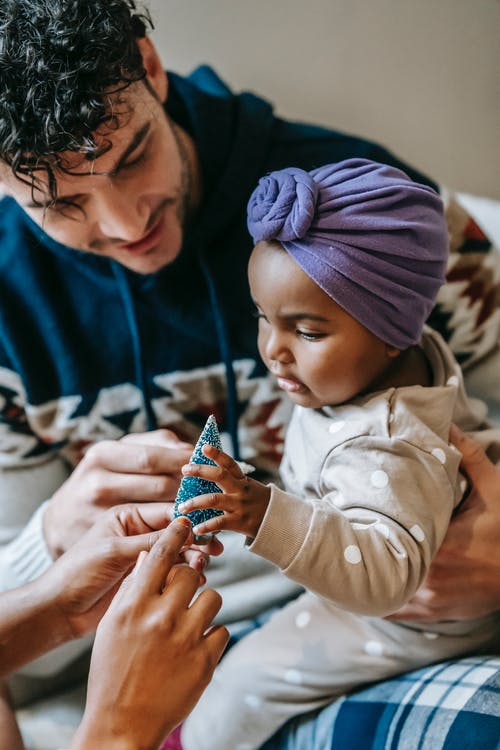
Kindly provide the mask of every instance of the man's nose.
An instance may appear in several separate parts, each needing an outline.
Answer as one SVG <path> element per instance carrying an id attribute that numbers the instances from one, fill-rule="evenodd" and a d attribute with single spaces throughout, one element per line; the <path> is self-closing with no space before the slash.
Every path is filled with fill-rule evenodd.
<path id="1" fill-rule="evenodd" d="M 132 243 L 141 239 L 146 234 L 149 217 L 149 213 L 146 205 L 140 202 L 135 196 L 110 188 L 106 193 L 102 191 L 100 195 L 96 197 L 96 208 L 98 215 L 98 224 L 100 233 L 108 239 L 116 240 L 126 243 Z"/>

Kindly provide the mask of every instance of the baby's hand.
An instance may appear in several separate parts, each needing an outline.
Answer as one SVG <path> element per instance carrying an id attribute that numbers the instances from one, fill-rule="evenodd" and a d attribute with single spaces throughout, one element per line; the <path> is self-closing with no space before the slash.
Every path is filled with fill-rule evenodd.
<path id="1" fill-rule="evenodd" d="M 197 496 L 180 504 L 177 510 L 184 514 L 192 511 L 213 508 L 223 511 L 223 515 L 217 516 L 202 523 L 192 529 L 197 536 L 218 532 L 222 530 L 234 530 L 252 538 L 256 536 L 270 500 L 270 489 L 265 485 L 246 476 L 236 462 L 225 453 L 210 445 L 203 446 L 203 454 L 218 465 L 188 464 L 182 467 L 183 474 L 202 478 L 214 482 L 223 492 Z"/>

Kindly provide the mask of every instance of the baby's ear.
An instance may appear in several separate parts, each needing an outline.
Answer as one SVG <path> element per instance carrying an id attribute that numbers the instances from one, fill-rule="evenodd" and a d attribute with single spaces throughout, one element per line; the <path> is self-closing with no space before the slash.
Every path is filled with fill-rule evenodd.
<path id="1" fill-rule="evenodd" d="M 386 345 L 386 353 L 389 358 L 395 358 L 400 355 L 401 351 L 401 350 L 398 349 L 389 345 Z"/>

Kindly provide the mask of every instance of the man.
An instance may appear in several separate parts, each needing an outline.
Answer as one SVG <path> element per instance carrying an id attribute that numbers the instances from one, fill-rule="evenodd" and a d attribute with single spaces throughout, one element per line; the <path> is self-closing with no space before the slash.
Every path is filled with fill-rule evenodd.
<path id="1" fill-rule="evenodd" d="M 90 2 L 5 0 L 0 11 L 0 145 L 0 178 L 8 195 L 0 204 L 0 389 L 3 397 L 1 443 L 2 477 L 0 585 L 5 589 L 20 585 L 40 573 L 76 541 L 106 507 L 122 502 L 172 499 L 191 445 L 209 413 L 215 413 L 235 456 L 255 465 L 261 477 L 275 474 L 288 414 L 285 399 L 266 375 L 256 350 L 256 330 L 246 283 L 246 262 L 252 245 L 245 226 L 246 201 L 262 173 L 294 164 L 306 169 L 355 155 L 397 165 L 419 181 L 434 184 L 375 144 L 332 131 L 279 120 L 268 103 L 251 94 L 233 95 L 209 68 L 200 69 L 187 79 L 165 74 L 155 48 L 146 35 L 148 19 L 130 0 L 94 0 Z M 224 558 L 212 564 L 210 581 L 223 594 L 225 622 L 252 616 L 297 593 L 294 585 L 227 538 Z M 455 329 L 456 309 L 467 308 L 456 283 L 446 286 L 432 320 L 451 341 L 465 366 L 489 355 L 496 345 L 495 321 L 483 304 L 483 317 Z M 452 273 L 463 274 L 470 256 L 464 249 L 488 251 L 487 241 L 454 203 Z M 498 552 L 482 538 L 475 541 L 472 566 L 493 565 Z M 499 606 L 498 587 L 477 588 L 476 614 Z M 64 651 L 38 666 L 44 672 L 56 671 L 74 655 Z M 452 592 L 447 607 L 458 606 L 446 572 L 443 587 Z M 444 598 L 437 587 L 424 597 L 427 603 Z M 489 528 L 500 523 L 497 510 L 487 515 Z"/>

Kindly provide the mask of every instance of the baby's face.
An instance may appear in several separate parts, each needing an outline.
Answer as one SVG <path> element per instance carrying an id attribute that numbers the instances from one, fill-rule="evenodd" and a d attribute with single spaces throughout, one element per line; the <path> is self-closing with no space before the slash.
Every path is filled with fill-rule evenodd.
<path id="1" fill-rule="evenodd" d="M 249 264 L 249 281 L 259 320 L 258 344 L 260 353 L 270 372 L 276 376 L 278 384 L 296 404 L 312 408 L 340 404 L 370 389 L 391 364 L 395 351 L 366 329 L 325 293 L 295 262 L 278 243 L 259 242 L 253 252 Z"/>

